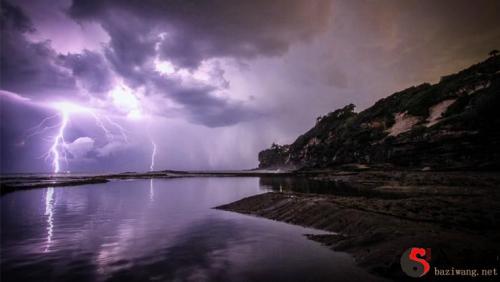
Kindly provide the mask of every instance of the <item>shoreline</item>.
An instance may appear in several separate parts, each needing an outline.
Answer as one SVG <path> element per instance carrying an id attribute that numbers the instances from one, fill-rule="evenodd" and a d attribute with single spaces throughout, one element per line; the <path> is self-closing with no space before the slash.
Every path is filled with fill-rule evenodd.
<path id="1" fill-rule="evenodd" d="M 159 171 L 143 173 L 130 172 L 115 174 L 80 176 L 75 175 L 19 176 L 0 176 L 1 194 L 30 189 L 104 183 L 114 180 L 198 177 L 259 177 L 260 185 L 274 191 L 253 196 L 220 206 L 216 209 L 256 216 L 326 231 L 330 234 L 304 234 L 307 238 L 318 242 L 334 250 L 349 253 L 354 257 L 356 264 L 372 273 L 391 279 L 402 280 L 409 278 L 401 272 L 399 260 L 403 251 L 410 247 L 424 247 L 432 249 L 432 262 L 438 265 L 453 265 L 470 267 L 476 264 L 491 266 L 492 262 L 498 263 L 496 258 L 500 250 L 496 243 L 500 240 L 500 232 L 494 228 L 500 224 L 500 173 L 484 171 L 433 171 L 395 170 L 333 170 L 311 171 L 223 171 L 213 172 Z"/>
<path id="2" fill-rule="evenodd" d="M 57 174 L 55 175 L 39 175 L 35 174 L 19 175 L 15 174 L 0 176 L 0 196 L 13 192 L 18 191 L 41 188 L 75 186 L 81 185 L 106 183 L 112 180 L 143 179 L 164 179 L 188 177 L 251 177 L 274 176 L 292 176 L 297 174 L 295 172 L 287 171 L 266 171 L 262 170 L 234 171 L 176 171 L 168 170 L 166 171 L 138 172 L 130 172 L 106 174 L 86 175 Z"/>
<path id="3" fill-rule="evenodd" d="M 463 172 L 471 174 L 494 174 L 498 171 L 470 170 L 442 170 L 424 171 L 420 170 L 394 167 L 390 168 L 371 170 L 373 169 L 360 169 L 355 166 L 343 169 L 305 170 L 271 170 L 259 169 L 228 171 L 179 171 L 171 170 L 144 172 L 130 172 L 88 175 L 70 174 L 38 174 L 34 173 L 24 174 L 12 174 L 0 175 L 0 196 L 12 192 L 32 189 L 54 187 L 76 186 L 80 185 L 106 183 L 112 180 L 145 179 L 162 179 L 189 177 L 300 177 L 314 179 L 319 179 L 323 181 L 337 181 L 358 182 L 359 185 L 365 186 L 363 176 L 368 174 L 390 174 L 382 178 L 393 178 L 395 174 L 451 174 L 455 173 L 462 174 Z M 361 176 L 362 181 L 354 180 Z M 374 191 L 366 191 L 370 193 Z M 370 182 L 373 180 L 366 180 Z"/>
<path id="4" fill-rule="evenodd" d="M 321 243 L 334 250 L 352 254 L 357 264 L 372 273 L 395 280 L 405 280 L 409 278 L 401 271 L 399 259 L 402 253 L 410 247 L 423 247 L 432 249 L 432 266 L 442 265 L 470 267 L 479 266 L 498 266 L 497 256 L 500 250 L 497 243 L 500 239 L 500 232 L 494 228 L 500 224 L 500 195 L 497 190 L 500 177 L 493 175 L 484 178 L 482 183 L 477 180 L 478 175 L 474 173 L 466 174 L 439 175 L 439 177 L 428 177 L 429 174 L 413 173 L 408 181 L 423 181 L 427 178 L 427 183 L 409 185 L 399 177 L 388 178 L 378 184 L 379 179 L 361 174 L 356 176 L 345 176 L 363 192 L 355 191 L 350 195 L 343 190 L 339 193 L 325 194 L 299 193 L 291 191 L 273 192 L 252 196 L 215 208 L 289 223 L 336 233 L 316 235 L 306 234 L 307 238 Z M 320 176 L 321 181 L 335 185 L 329 176 Z M 448 187 L 441 182 L 449 183 Z M 371 194 L 366 191 L 378 192 Z M 469 178 L 469 183 L 463 180 Z"/>

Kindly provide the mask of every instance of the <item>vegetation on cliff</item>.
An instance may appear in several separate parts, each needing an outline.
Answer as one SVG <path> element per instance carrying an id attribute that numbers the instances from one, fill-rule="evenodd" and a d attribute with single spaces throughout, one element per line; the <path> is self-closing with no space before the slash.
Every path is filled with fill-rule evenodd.
<path id="1" fill-rule="evenodd" d="M 260 168 L 277 168 L 281 167 L 304 168 L 323 168 L 355 163 L 372 166 L 387 165 L 422 168 L 479 169 L 500 168 L 500 117 L 497 112 L 500 107 L 500 56 L 492 56 L 485 61 L 470 67 L 458 73 L 443 77 L 440 82 L 433 85 L 426 83 L 403 90 L 378 101 L 371 107 L 359 113 L 355 112 L 352 104 L 318 118 L 315 126 L 290 145 L 275 146 L 259 153 Z"/>

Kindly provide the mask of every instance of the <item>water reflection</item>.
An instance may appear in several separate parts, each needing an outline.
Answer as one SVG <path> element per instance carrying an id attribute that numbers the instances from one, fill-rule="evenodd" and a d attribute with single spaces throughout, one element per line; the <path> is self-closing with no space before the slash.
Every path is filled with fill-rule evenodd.
<path id="1" fill-rule="evenodd" d="M 259 185 L 259 178 L 186 178 L 186 179 L 119 181 L 103 184 L 41 190 L 33 190 L 11 193 L 0 198 L 2 222 L 0 258 L 2 273 L 2 281 L 224 281 L 326 281 L 356 279 L 363 282 L 371 277 L 355 268 L 351 258 L 344 254 L 336 253 L 304 237 L 303 233 L 314 233 L 318 231 L 268 220 L 212 209 L 216 206 L 268 191 L 268 186 Z M 57 234 L 53 236 L 56 222 Z M 283 190 L 288 187 L 282 183 Z"/>
<path id="2" fill-rule="evenodd" d="M 154 188 L 153 181 L 154 181 L 151 177 L 150 182 L 150 190 L 149 194 L 150 198 L 150 202 L 153 202 L 154 200 Z"/>
<path id="3" fill-rule="evenodd" d="M 44 215 L 48 218 L 46 218 L 47 224 L 46 231 L 47 229 L 47 235 L 46 246 L 44 252 L 48 252 L 52 242 L 52 239 L 54 227 L 54 204 L 55 200 L 54 193 L 54 189 L 53 187 L 49 187 L 46 191 L 45 196 L 45 211 Z"/>
<path id="4" fill-rule="evenodd" d="M 99 274 L 104 276 L 108 274 L 113 271 L 113 268 L 116 268 L 116 258 L 124 258 L 128 257 L 127 250 L 131 248 L 130 243 L 134 237 L 134 226 L 129 222 L 125 222 L 117 225 L 117 233 L 115 236 L 116 239 L 111 242 L 104 242 L 100 244 L 97 256 L 95 258 L 95 263 L 97 266 L 97 271 Z"/>
<path id="5" fill-rule="evenodd" d="M 350 193 L 348 194 L 356 193 L 356 188 L 348 183 L 343 182 L 339 181 L 335 182 L 329 182 L 315 181 L 308 178 L 298 177 L 261 177 L 259 181 L 260 185 L 268 188 L 274 191 L 285 192 L 313 193 L 322 194 L 339 194 Z"/>
<path id="6" fill-rule="evenodd" d="M 360 197 L 369 197 L 390 198 L 403 197 L 403 195 L 392 194 L 384 193 L 373 188 L 378 186 L 368 182 L 364 183 L 358 182 L 350 182 L 340 179 L 334 179 L 330 181 L 322 181 L 301 177 L 275 177 L 261 177 L 259 181 L 260 185 L 274 191 L 278 192 L 316 193 L 314 194 L 329 194 L 341 196 Z"/>

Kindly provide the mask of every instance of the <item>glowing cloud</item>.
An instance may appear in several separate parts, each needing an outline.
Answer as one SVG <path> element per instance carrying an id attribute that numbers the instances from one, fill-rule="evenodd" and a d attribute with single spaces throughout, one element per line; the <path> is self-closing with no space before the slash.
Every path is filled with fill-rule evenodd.
<path id="1" fill-rule="evenodd" d="M 113 89 L 109 92 L 109 96 L 111 97 L 113 104 L 120 112 L 127 114 L 127 117 L 135 119 L 142 117 L 142 113 L 139 99 L 138 98 L 129 87 L 125 86 L 124 84 L 120 84 Z"/>
<path id="2" fill-rule="evenodd" d="M 53 172 L 57 173 L 61 172 L 61 164 L 63 160 L 68 164 L 67 153 L 71 154 L 75 157 L 82 157 L 88 153 L 93 148 L 94 140 L 89 137 L 81 137 L 70 143 L 66 143 L 64 136 L 69 123 L 71 114 L 83 113 L 89 115 L 95 119 L 96 124 L 104 133 L 109 143 L 104 147 L 101 150 L 111 146 L 115 147 L 128 141 L 124 128 L 117 123 L 113 121 L 106 115 L 104 120 L 98 114 L 96 109 L 86 107 L 70 102 L 56 102 L 48 104 L 55 109 L 59 112 L 61 119 L 59 124 L 55 126 L 41 128 L 47 120 L 53 119 L 53 116 L 46 118 L 31 131 L 33 131 L 28 137 L 42 133 L 49 128 L 58 127 L 57 133 L 52 140 L 52 145 L 46 155 L 46 159 L 50 159 L 52 164 Z M 119 134 L 113 133 L 106 125 L 104 121 L 118 129 Z"/>
<path id="3" fill-rule="evenodd" d="M 154 63 L 155 65 L 155 70 L 160 73 L 165 75 L 169 75 L 175 73 L 176 70 L 174 66 L 171 62 L 167 61 L 161 61 L 157 59 L 156 59 Z"/>
<path id="4" fill-rule="evenodd" d="M 75 158 L 85 158 L 89 152 L 93 149 L 95 141 L 92 138 L 88 137 L 79 137 L 71 143 L 66 144 L 67 151 Z"/>

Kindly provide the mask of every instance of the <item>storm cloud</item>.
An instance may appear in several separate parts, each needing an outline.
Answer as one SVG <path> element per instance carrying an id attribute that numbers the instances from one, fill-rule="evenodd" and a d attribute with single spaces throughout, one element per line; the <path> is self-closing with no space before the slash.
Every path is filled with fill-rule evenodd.
<path id="1" fill-rule="evenodd" d="M 70 9 L 70 15 L 79 20 L 93 20 L 101 22 L 112 38 L 113 50 L 120 52 L 125 39 L 136 38 L 130 42 L 135 47 L 154 42 L 159 44 L 160 58 L 169 60 L 180 67 L 195 68 L 204 60 L 219 57 L 252 58 L 259 56 L 275 56 L 284 54 L 292 43 L 301 40 L 307 40 L 326 28 L 329 17 L 330 1 L 289 1 L 285 0 L 271 1 L 260 0 L 250 1 L 213 0 L 207 1 L 159 1 L 155 0 L 139 1 L 132 0 L 122 1 L 75 0 Z M 145 58 L 137 54 L 128 58 L 136 63 L 141 63 Z M 149 48 L 130 48 L 147 55 L 153 51 Z M 153 37 L 162 34 L 161 38 Z"/>
<path id="2" fill-rule="evenodd" d="M 112 74 L 103 56 L 98 53 L 86 50 L 81 54 L 76 54 L 60 55 L 59 59 L 62 65 L 71 70 L 72 76 L 81 83 L 83 88 L 93 93 L 104 93 L 108 91 L 112 88 Z"/>
<path id="3" fill-rule="evenodd" d="M 72 76 L 57 64 L 57 53 L 52 50 L 49 41 L 37 42 L 29 42 L 24 35 L 34 32 L 35 28 L 31 21 L 19 7 L 12 5 L 7 2 L 2 1 L 1 33 L 2 37 L 0 52 L 0 84 L 2 89 L 14 92 L 29 94 L 33 94 L 48 91 L 67 90 L 73 88 L 75 82 Z"/>
<path id="4" fill-rule="evenodd" d="M 322 1 L 311 3 L 304 1 L 257 1 L 247 2 L 225 1 L 203 1 L 199 2 L 179 1 L 73 1 L 68 13 L 79 21 L 96 21 L 106 30 L 110 37 L 110 42 L 104 51 L 115 72 L 119 74 L 133 87 L 147 86 L 149 92 L 161 94 L 183 107 L 187 120 L 211 127 L 230 125 L 257 117 L 259 111 L 241 101 L 235 101 L 230 95 L 218 96 L 213 93 L 227 90 L 228 85 L 215 85 L 208 83 L 181 83 L 178 79 L 159 76 L 154 70 L 154 60 L 166 60 L 178 69 L 185 69 L 189 72 L 196 70 L 202 62 L 216 58 L 249 59 L 260 56 L 277 56 L 286 52 L 291 44 L 297 41 L 307 40 L 324 29 L 328 20 L 329 1 Z M 219 74 L 220 79 L 224 80 L 223 74 Z"/>
<path id="5" fill-rule="evenodd" d="M 7 38 L 2 46 L 2 89 L 17 93 L 30 95 L 47 91 L 54 93 L 64 93 L 63 98 L 72 95 L 83 96 L 82 91 L 99 99 L 105 99 L 104 95 L 113 88 L 113 81 L 123 81 L 133 89 L 142 89 L 146 95 L 161 95 L 180 107 L 185 120 L 211 127 L 225 126 L 259 117 L 259 111 L 241 100 L 233 99 L 228 91 L 229 84 L 216 61 L 211 71 L 218 72 L 211 81 L 204 81 L 159 75 L 154 62 L 165 61 L 172 64 L 176 71 L 182 71 L 189 74 L 195 72 L 204 62 L 218 58 L 246 60 L 262 56 L 278 56 L 284 54 L 294 42 L 307 40 L 323 30 L 328 20 L 329 1 L 321 1 L 311 4 L 306 1 L 254 1 L 250 2 L 220 1 L 189 2 L 183 1 L 73 1 L 68 7 L 67 12 L 76 22 L 91 22 L 99 24 L 109 36 L 109 41 L 100 52 L 84 50 L 80 53 L 57 54 L 50 41 L 32 42 L 26 37 L 37 29 L 19 6 L 5 3 L 3 10 L 2 34 Z"/>
<path id="6" fill-rule="evenodd" d="M 40 156 L 46 153 L 61 117 L 60 108 L 49 103 L 62 101 L 72 113 L 65 136 L 71 158 L 67 170 L 139 170 L 150 167 L 153 140 L 158 148 L 157 163 L 160 168 L 185 169 L 233 169 L 256 167 L 258 152 L 273 143 L 289 143 L 312 126 L 316 118 L 352 102 L 360 111 L 381 98 L 408 87 L 425 82 L 436 82 L 443 76 L 460 70 L 487 57 L 489 50 L 500 48 L 500 2 L 485 0 L 474 1 L 456 0 L 423 1 L 369 0 L 343 1 L 302 0 L 248 1 L 216 0 L 197 1 L 185 0 L 9 0 L 1 3 L 0 79 L 1 129 L 2 170 L 13 171 L 51 169 Z M 47 117 L 52 117 L 44 134 L 26 137 Z M 104 117 L 100 122 L 82 108 L 91 110 Z"/>

